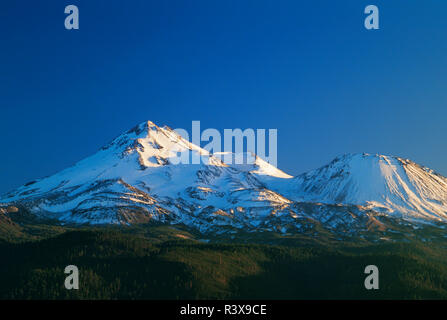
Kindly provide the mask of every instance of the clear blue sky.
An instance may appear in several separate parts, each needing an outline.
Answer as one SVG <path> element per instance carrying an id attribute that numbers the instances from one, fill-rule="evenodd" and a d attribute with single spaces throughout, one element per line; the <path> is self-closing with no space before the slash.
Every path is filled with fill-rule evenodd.
<path id="1" fill-rule="evenodd" d="M 370 0 L 308 1 L 217 0 L 77 1 L 17 1 L 4 2 L 0 6 L 0 193 L 37 178 L 52 174 L 91 154 L 122 132 L 145 120 L 172 127 L 190 128 L 192 120 L 200 120 L 204 128 L 278 128 L 278 165 L 289 174 L 297 174 L 324 164 L 339 154 L 354 152 L 380 153 L 407 157 L 447 175 L 446 123 L 447 119 L 447 1 Z M 373 3 L 380 8 L 380 30 L 368 31 L 363 27 L 364 7 Z M 64 27 L 64 7 L 69 4 L 78 5 L 80 12 L 80 31 L 67 31 Z"/>

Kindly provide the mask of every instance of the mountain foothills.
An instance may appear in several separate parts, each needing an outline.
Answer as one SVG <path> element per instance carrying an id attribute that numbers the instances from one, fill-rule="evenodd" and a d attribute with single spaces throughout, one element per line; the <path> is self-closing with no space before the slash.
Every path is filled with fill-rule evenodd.
<path id="1" fill-rule="evenodd" d="M 75 227 L 89 225 L 143 225 L 149 223 L 174 225 L 189 228 L 203 235 L 234 237 L 241 233 L 255 235 L 272 232 L 284 237 L 295 234 L 303 234 L 315 237 L 326 235 L 338 239 L 355 236 L 366 238 L 411 237 L 418 236 L 418 230 L 430 228 L 441 231 L 447 224 L 447 178 L 409 160 L 383 155 L 351 154 L 338 157 L 324 167 L 293 177 L 272 166 L 254 154 L 252 163 L 240 165 L 223 162 L 222 154 L 212 154 L 188 141 L 168 127 L 160 127 L 148 121 L 119 136 L 95 154 L 52 176 L 30 182 L 0 198 L 0 226 L 8 224 L 19 230 L 24 221 L 49 221 L 54 225 Z M 179 155 L 190 158 L 201 157 L 201 164 L 178 164 L 174 161 Z"/>

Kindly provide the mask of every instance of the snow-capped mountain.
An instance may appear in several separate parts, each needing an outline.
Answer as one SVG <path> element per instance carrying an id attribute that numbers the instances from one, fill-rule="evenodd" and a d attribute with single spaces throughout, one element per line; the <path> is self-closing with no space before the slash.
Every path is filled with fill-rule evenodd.
<path id="1" fill-rule="evenodd" d="M 380 155 L 355 154 L 339 157 L 326 166 L 299 176 L 293 177 L 274 167 L 257 156 L 250 154 L 254 161 L 248 164 L 238 165 L 224 162 L 223 154 L 212 154 L 186 140 L 169 127 L 160 127 L 148 121 L 119 136 L 95 154 L 52 176 L 28 183 L 0 198 L 0 203 L 17 206 L 26 209 L 37 217 L 54 219 L 65 224 L 130 224 L 154 221 L 175 224 L 182 224 L 204 231 L 224 232 L 235 228 L 248 231 L 263 230 L 286 232 L 298 232 L 312 229 L 317 225 L 340 232 L 366 230 L 372 227 L 383 228 L 382 217 L 423 222 L 447 221 L 447 179 L 408 160 Z M 201 164 L 178 164 L 178 157 L 201 157 Z"/>
<path id="2" fill-rule="evenodd" d="M 7 203 L 15 203 L 25 207 L 38 216 L 55 218 L 63 222 L 100 224 L 115 223 L 135 223 L 153 220 L 164 222 L 176 222 L 208 227 L 218 224 L 228 224 L 241 226 L 246 223 L 258 224 L 258 219 L 250 220 L 251 210 L 266 215 L 274 208 L 290 201 L 268 189 L 256 177 L 256 171 L 261 175 L 271 172 L 280 176 L 288 176 L 284 173 L 258 158 L 254 163 L 238 169 L 222 162 L 219 156 L 210 155 L 207 151 L 190 143 L 168 127 L 159 127 L 149 121 L 143 123 L 115 139 L 95 154 L 50 177 L 31 182 L 7 194 L 1 201 Z M 174 164 L 178 158 L 184 156 L 191 158 L 200 156 L 203 161 L 199 164 Z"/>
<path id="3" fill-rule="evenodd" d="M 292 188 L 288 188 L 284 193 L 295 201 L 319 202 L 333 204 L 337 203 L 362 205 L 366 208 L 385 213 L 391 216 L 401 218 L 431 219 L 445 221 L 447 220 L 447 179 L 431 170 L 406 159 L 381 155 L 359 154 L 349 154 L 337 158 L 327 165 L 294 178 L 292 184 Z"/>

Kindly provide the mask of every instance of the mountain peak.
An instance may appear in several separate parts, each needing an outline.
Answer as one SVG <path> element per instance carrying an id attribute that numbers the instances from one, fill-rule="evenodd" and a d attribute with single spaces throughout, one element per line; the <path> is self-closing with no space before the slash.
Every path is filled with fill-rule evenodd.
<path id="1" fill-rule="evenodd" d="M 201 228 L 227 224 L 240 227 L 257 227 L 279 216 L 285 221 L 301 226 L 300 218 L 307 213 L 311 219 L 320 220 L 332 228 L 332 219 L 343 222 L 372 214 L 409 220 L 438 220 L 447 222 L 447 179 L 409 160 L 380 154 L 354 153 L 339 156 L 325 166 L 293 178 L 254 154 L 211 153 L 185 139 L 175 131 L 166 126 L 160 127 L 151 121 L 145 121 L 119 136 L 95 154 L 54 175 L 25 185 L 11 192 L 3 199 L 5 203 L 17 203 L 42 216 L 54 217 L 62 221 L 81 223 L 131 223 L 153 219 L 191 224 Z M 352 218 L 353 205 L 358 209 L 356 218 Z M 184 160 L 200 159 L 196 164 L 192 161 L 185 165 Z M 343 207 L 343 214 L 334 207 Z M 250 159 L 246 162 L 233 160 Z"/>
<path id="2" fill-rule="evenodd" d="M 139 125 L 143 125 L 144 129 L 149 130 L 158 130 L 161 128 L 158 126 L 153 122 L 149 120 L 146 121 Z M 164 128 L 167 126 L 162 127 Z"/>
<path id="3" fill-rule="evenodd" d="M 138 136 L 144 132 L 148 132 L 151 130 L 160 130 L 160 127 L 158 126 L 153 122 L 149 120 L 142 122 L 125 133 L 126 134 L 134 134 Z"/>
<path id="4" fill-rule="evenodd" d="M 357 204 L 394 214 L 423 218 L 447 219 L 447 179 L 409 160 L 397 157 L 377 154 L 358 153 L 356 154 L 347 154 L 336 158 L 327 165 L 315 170 L 310 171 L 295 178 L 295 192 L 303 197 L 307 201 L 318 201 L 328 203 L 338 203 Z"/>

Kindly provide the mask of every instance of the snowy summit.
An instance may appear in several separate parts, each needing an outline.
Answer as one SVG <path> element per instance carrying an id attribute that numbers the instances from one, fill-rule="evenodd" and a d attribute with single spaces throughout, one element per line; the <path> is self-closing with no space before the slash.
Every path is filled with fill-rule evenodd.
<path id="1" fill-rule="evenodd" d="M 222 154 L 212 154 L 184 139 L 169 127 L 160 127 L 151 122 L 147 121 L 121 135 L 93 155 L 52 176 L 29 183 L 1 197 L 0 203 L 24 208 L 37 217 L 54 219 L 61 223 L 82 224 L 130 224 L 154 221 L 173 224 L 183 224 L 205 232 L 211 231 L 220 232 L 234 228 L 251 231 L 260 230 L 287 232 L 299 231 L 315 223 L 332 230 L 361 230 L 385 217 L 420 223 L 447 222 L 447 179 L 409 160 L 383 155 L 351 154 L 338 157 L 324 167 L 293 177 L 273 166 L 255 155 L 253 164 L 235 165 L 223 162 Z M 200 156 L 206 161 L 199 164 L 175 164 L 173 160 L 180 153 L 189 156 Z"/>

